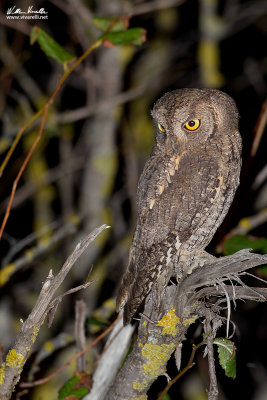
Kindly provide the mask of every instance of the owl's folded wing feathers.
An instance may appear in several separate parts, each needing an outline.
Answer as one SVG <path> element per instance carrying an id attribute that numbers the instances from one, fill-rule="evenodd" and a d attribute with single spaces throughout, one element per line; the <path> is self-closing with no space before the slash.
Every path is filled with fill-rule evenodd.
<path id="1" fill-rule="evenodd" d="M 125 305 L 125 318 L 126 324 L 130 320 L 150 290 L 155 279 L 155 275 L 160 273 L 160 268 L 164 268 L 166 262 L 168 249 L 176 243 L 176 247 L 204 248 L 209 242 L 227 211 L 228 207 L 223 198 L 232 201 L 232 196 L 228 193 L 226 198 L 224 191 L 228 190 L 226 183 L 229 177 L 230 171 L 226 167 L 224 172 L 215 155 L 197 153 L 185 153 L 179 162 L 179 166 L 173 175 L 168 174 L 168 165 L 165 170 L 165 176 L 155 183 L 152 181 L 155 174 L 151 175 L 151 162 L 144 170 L 139 182 L 138 199 L 139 215 L 129 259 L 129 264 L 122 283 L 117 299 L 118 310 Z"/>

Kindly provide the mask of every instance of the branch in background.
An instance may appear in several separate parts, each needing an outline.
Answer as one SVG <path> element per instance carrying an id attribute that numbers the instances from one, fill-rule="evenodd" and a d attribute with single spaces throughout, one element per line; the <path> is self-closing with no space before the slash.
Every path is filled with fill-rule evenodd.
<path id="1" fill-rule="evenodd" d="M 104 99 L 95 104 L 88 106 L 83 107 L 73 110 L 66 111 L 58 114 L 54 116 L 57 123 L 66 123 L 75 122 L 80 120 L 85 119 L 95 114 L 101 114 L 102 112 L 110 110 L 110 108 L 119 105 L 124 104 L 131 101 L 145 93 L 147 91 L 147 87 L 144 85 L 116 94 L 109 98 Z"/>
<path id="2" fill-rule="evenodd" d="M 246 217 L 241 219 L 236 227 L 230 231 L 230 235 L 244 235 L 261 225 L 267 222 L 267 209 L 263 209 L 265 210 L 262 210 L 258 213 L 254 215 Z"/>
<path id="3" fill-rule="evenodd" d="M 127 354 L 133 333 L 136 326 L 130 325 L 123 327 L 122 318 L 115 327 L 112 332 L 106 344 L 101 357 L 94 372 L 93 379 L 93 385 L 91 389 L 89 394 L 83 400 L 96 400 L 103 399 L 109 389 L 110 385 L 115 378 L 116 374 L 118 370 L 122 364 Z"/>
<path id="4" fill-rule="evenodd" d="M 86 346 L 85 326 L 85 322 L 87 314 L 87 308 L 86 303 L 82 300 L 78 300 L 75 304 L 75 332 L 76 346 L 76 350 L 77 352 L 81 352 Z M 77 360 L 77 366 L 76 370 L 79 371 L 85 371 L 85 358 L 83 353 Z"/>
<path id="5" fill-rule="evenodd" d="M 255 179 L 251 188 L 252 190 L 256 190 L 264 183 L 267 178 L 267 163 L 258 174 Z"/>
<path id="6" fill-rule="evenodd" d="M 68 222 L 56 230 L 51 236 L 49 240 L 45 242 L 41 242 L 37 245 L 30 248 L 30 249 L 26 250 L 24 254 L 20 257 L 14 261 L 5 265 L 5 263 L 0 271 L 0 287 L 6 284 L 12 275 L 24 267 L 31 264 L 36 258 L 44 254 L 46 254 L 49 249 L 63 239 L 73 234 L 77 231 L 77 223 L 73 222 Z"/>
<path id="7" fill-rule="evenodd" d="M 0 230 L 0 239 L 1 239 L 3 232 L 9 216 L 13 200 L 16 190 L 19 181 L 31 157 L 41 138 L 45 123 L 47 115 L 48 108 L 50 103 L 47 103 L 44 108 L 41 122 L 39 131 L 37 136 L 22 165 L 15 180 L 14 181 L 9 201 L 4 217 Z M 52 103 L 54 97 L 51 96 L 51 101 Z M 54 96 L 57 92 L 57 88 L 54 93 Z M 5 161 L 4 161 L 2 165 L 5 165 Z M 4 170 L 1 170 L 1 175 L 3 171 Z M 10 155 L 13 153 L 9 153 Z"/>
<path id="8" fill-rule="evenodd" d="M 254 129 L 254 138 L 250 154 L 251 158 L 254 158 L 258 149 L 261 140 L 267 123 L 267 98 L 262 105 L 261 111 L 255 126 Z"/>
<path id="9" fill-rule="evenodd" d="M 89 47 L 67 70 L 59 81 L 57 86 L 48 100 L 43 107 L 40 108 L 28 122 L 21 128 L 5 158 L 0 168 L 0 176 L 2 176 L 4 170 L 20 139 L 27 128 L 42 114 L 42 118 L 38 134 L 31 148 L 24 161 L 14 182 L 9 202 L 6 211 L 2 224 L 0 231 L 0 239 L 1 239 L 10 211 L 15 193 L 18 182 L 20 179 L 23 172 L 27 165 L 29 160 L 37 145 L 41 137 L 46 119 L 48 108 L 52 103 L 56 95 L 62 86 L 65 81 L 71 73 L 93 50 L 101 45 L 102 40 L 98 40 Z"/>
<path id="10" fill-rule="evenodd" d="M 132 18 L 132 16 L 136 16 L 168 8 L 179 6 L 185 2 L 187 0 L 156 0 L 158 1 L 153 1 L 145 2 L 142 4 L 134 6 L 132 10 L 129 11 L 129 14 Z M 122 15 L 128 14 L 127 13 L 127 12 L 123 12 Z"/>
<path id="11" fill-rule="evenodd" d="M 24 21 L 20 20 L 11 20 L 6 18 L 6 14 L 0 11 L 0 24 L 3 25 L 7 26 L 11 28 L 19 31 L 25 35 L 30 37 L 32 26 L 28 24 Z"/>
<path id="12" fill-rule="evenodd" d="M 63 178 L 69 174 L 73 174 L 76 172 L 81 170 L 84 166 L 85 159 L 85 155 L 79 155 L 79 156 L 71 158 L 67 161 L 60 164 L 57 167 L 49 169 L 49 170 L 39 177 L 38 181 L 34 184 L 33 182 L 24 184 L 23 186 L 17 189 L 15 198 L 12 205 L 12 209 L 19 207 L 25 201 L 36 193 L 39 189 L 56 181 Z M 3 214 L 8 203 L 8 199 L 4 199 L 0 206 L 0 215 Z"/>
<path id="13" fill-rule="evenodd" d="M 45 383 L 50 380 L 60 372 L 68 366 L 75 361 L 83 354 L 91 348 L 96 344 L 112 330 L 117 324 L 122 317 L 123 316 L 119 316 L 112 324 L 84 349 L 71 358 L 69 361 L 52 373 L 48 376 L 39 380 L 32 382 L 24 382 L 20 384 L 20 387 L 25 388 L 33 387 L 41 385 Z"/>
<path id="14" fill-rule="evenodd" d="M 63 76 L 59 81 L 57 86 L 48 100 L 44 106 L 40 108 L 38 112 L 30 119 L 30 121 L 21 128 L 5 158 L 0 168 L 0 176 L 2 175 L 5 168 L 19 141 L 22 136 L 24 132 L 39 116 L 43 114 L 40 126 L 39 132 L 30 150 L 25 159 L 13 184 L 13 188 L 11 194 L 9 202 L 0 231 L 0 240 L 5 227 L 10 211 L 15 193 L 18 182 L 23 172 L 27 165 L 29 160 L 39 141 L 41 137 L 46 119 L 48 108 L 52 103 L 56 95 L 63 85 L 63 84 L 68 77 L 79 64 L 95 49 L 101 45 L 102 40 L 98 40 L 90 46 L 65 72 Z"/>
<path id="15" fill-rule="evenodd" d="M 25 322 L 22 322 L 21 328 L 16 338 L 14 346 L 8 353 L 6 357 L 5 363 L 2 364 L 1 373 L 1 377 L 2 381 L 0 399 L 5 400 L 9 399 L 19 379 L 24 366 L 30 354 L 40 328 L 49 312 L 55 305 L 54 301 L 59 299 L 54 297 L 56 292 L 77 260 L 87 248 L 103 230 L 107 229 L 108 225 L 102 225 L 101 227 L 97 228 L 85 238 L 79 242 L 72 254 L 68 258 L 56 276 L 54 277 L 51 270 L 43 285 L 35 306 Z"/>
<path id="16" fill-rule="evenodd" d="M 29 375 L 28 373 L 29 378 L 29 382 L 33 380 L 33 376 L 39 371 L 40 371 L 41 366 L 40 365 L 44 360 L 50 357 L 58 351 L 74 343 L 74 337 L 68 333 L 64 332 L 61 332 L 56 336 L 44 342 L 37 353 L 32 365 L 31 364 Z"/>
<path id="17" fill-rule="evenodd" d="M 122 21 L 117 18 L 109 20 L 103 31 L 104 33 L 75 61 L 69 66 L 68 63 L 72 62 L 74 57 L 60 46 L 56 41 L 40 28 L 36 26 L 33 28 L 31 36 L 31 44 L 37 41 L 45 53 L 64 65 L 65 72 L 59 81 L 58 84 L 50 97 L 43 107 L 40 108 L 28 122 L 20 130 L 6 156 L 0 168 L 0 176 L 2 176 L 4 170 L 20 139 L 27 128 L 42 114 L 42 118 L 38 135 L 24 161 L 14 182 L 10 198 L 4 218 L 0 231 L 0 240 L 9 216 L 13 200 L 18 182 L 27 164 L 41 137 L 46 119 L 48 108 L 52 103 L 56 95 L 72 72 L 77 68 L 92 51 L 104 44 L 110 46 L 127 43 L 142 44 L 146 39 L 145 29 L 141 28 L 133 28 L 128 30 L 125 24 L 125 17 Z M 110 32 L 121 21 L 124 25 L 124 31 Z"/>

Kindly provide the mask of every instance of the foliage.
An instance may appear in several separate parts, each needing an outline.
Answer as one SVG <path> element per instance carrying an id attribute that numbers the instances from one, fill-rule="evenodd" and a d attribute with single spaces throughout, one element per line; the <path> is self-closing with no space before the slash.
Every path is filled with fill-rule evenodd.
<path id="1" fill-rule="evenodd" d="M 263 253 L 261 254 L 266 254 L 267 252 L 267 238 L 251 238 L 247 236 L 241 235 L 237 235 L 226 239 L 224 242 L 224 254 L 227 255 L 233 254 L 238 251 L 245 248 L 250 248 L 254 250 L 252 251 Z"/>
<path id="2" fill-rule="evenodd" d="M 214 339 L 213 343 L 217 345 L 218 354 L 219 358 L 220 365 L 221 365 L 225 372 L 226 376 L 230 377 L 234 379 L 236 378 L 236 349 L 234 343 L 228 339 L 224 338 L 217 338 L 215 339 Z"/>
<path id="3" fill-rule="evenodd" d="M 37 26 L 35 26 L 32 30 L 30 38 L 30 42 L 32 45 L 36 42 L 38 42 L 41 48 L 47 56 L 53 58 L 60 63 L 64 64 L 64 63 L 72 61 L 74 57 L 72 54 L 67 51 L 54 40 L 51 36 L 47 34 L 44 30 Z"/>
<path id="4" fill-rule="evenodd" d="M 82 379 L 82 375 L 76 374 L 77 375 L 73 376 L 67 380 L 63 386 L 59 391 L 58 396 L 58 400 L 64 400 L 70 397 L 74 399 L 82 399 L 89 391 L 88 387 L 77 387 L 79 383 Z"/>

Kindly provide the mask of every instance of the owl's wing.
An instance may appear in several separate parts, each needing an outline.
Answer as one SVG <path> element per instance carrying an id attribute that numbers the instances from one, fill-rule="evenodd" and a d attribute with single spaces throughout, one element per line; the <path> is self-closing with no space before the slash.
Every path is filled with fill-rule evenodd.
<path id="1" fill-rule="evenodd" d="M 123 279 L 117 300 L 118 309 L 124 307 L 124 321 L 128 323 L 149 292 L 162 267 L 162 256 L 166 256 L 169 247 L 176 242 L 181 246 L 186 242 L 191 247 L 203 248 L 210 242 L 205 226 L 211 213 L 211 207 L 216 210 L 216 199 L 225 186 L 226 177 L 222 173 L 219 158 L 213 155 L 187 152 L 174 164 L 167 163 L 165 167 L 155 159 L 146 166 L 139 181 L 138 196 L 138 220 L 129 259 L 129 264 Z M 217 220 L 223 211 L 218 209 L 214 216 L 214 227 Z"/>
<path id="2" fill-rule="evenodd" d="M 180 159 L 177 167 L 173 174 L 173 166 L 169 163 L 161 174 L 161 180 L 155 184 L 150 171 L 151 167 L 145 168 L 143 173 L 140 179 L 138 193 L 138 204 L 139 208 L 138 219 L 135 236 L 133 243 L 135 248 L 134 252 L 141 248 L 148 249 L 155 244 L 164 242 L 170 236 L 178 236 L 181 243 L 188 242 L 192 236 L 200 229 L 200 225 L 204 225 L 211 212 L 211 208 L 216 208 L 216 200 L 225 188 L 226 175 L 230 169 L 222 167 L 220 157 L 207 153 L 203 155 L 203 152 L 186 152 Z M 202 243 L 196 243 L 197 247 Z M 221 210 L 217 210 L 219 215 Z M 168 172 L 172 171 L 172 175 Z M 199 241 L 203 240 L 199 237 Z M 163 169 L 161 164 L 160 168 Z"/>

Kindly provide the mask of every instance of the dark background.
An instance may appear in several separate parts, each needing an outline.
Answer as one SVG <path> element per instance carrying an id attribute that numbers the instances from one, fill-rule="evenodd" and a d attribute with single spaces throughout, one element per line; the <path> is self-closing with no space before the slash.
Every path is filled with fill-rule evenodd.
<path id="1" fill-rule="evenodd" d="M 247 226 L 240 230 L 240 220 L 251 215 L 260 215 L 267 205 L 266 166 L 266 133 L 260 139 L 254 155 L 251 150 L 260 136 L 256 125 L 265 102 L 267 90 L 267 2 L 263 0 L 237 1 L 196 0 L 172 1 L 171 7 L 167 1 L 110 1 L 53 0 L 28 2 L 22 1 L 2 1 L 0 21 L 0 101 L 1 127 L 0 148 L 2 161 L 18 132 L 46 100 L 56 86 L 59 73 L 63 74 L 62 66 L 44 54 L 37 44 L 30 46 L 29 37 L 32 25 L 40 26 L 73 55 L 80 56 L 101 33 L 92 25 L 92 16 L 131 15 L 130 26 L 146 28 L 147 40 L 142 46 L 126 45 L 112 48 L 102 47 L 91 54 L 69 77 L 50 108 L 42 138 L 19 183 L 11 212 L 1 243 L 2 270 L 8 264 L 15 265 L 15 272 L 1 289 L 0 322 L 0 339 L 6 352 L 11 345 L 17 331 L 20 318 L 25 319 L 33 306 L 41 286 L 51 267 L 56 272 L 70 253 L 77 241 L 103 222 L 112 228 L 102 234 L 73 269 L 62 290 L 85 282 L 90 265 L 94 265 L 92 276 L 98 279 L 96 284 L 78 295 L 66 298 L 58 310 L 52 329 L 42 328 L 35 351 L 40 350 L 46 341 L 57 337 L 61 331 L 73 335 L 74 305 L 76 299 L 84 298 L 88 306 L 88 315 L 108 324 L 115 318 L 114 299 L 127 259 L 136 217 L 135 194 L 139 175 L 153 143 L 153 126 L 150 117 L 150 110 L 155 100 L 167 91 L 183 87 L 213 87 L 225 91 L 235 99 L 240 113 L 240 130 L 243 140 L 243 165 L 241 185 L 230 212 L 208 249 L 214 254 L 224 254 L 224 242 L 232 230 L 254 241 L 266 235 L 266 217 L 254 227 Z M 267 398 L 266 369 L 266 308 L 263 304 L 239 303 L 231 315 L 237 329 L 233 339 L 237 347 L 237 377 L 235 381 L 225 377 L 221 367 L 217 367 L 222 399 L 260 400 Z M 14 179 L 37 134 L 39 125 L 37 120 L 23 135 L 1 179 L 0 192 L 1 200 L 0 211 L 3 218 Z M 169 393 L 171 399 L 206 399 L 205 389 L 208 384 L 207 365 L 199 350 L 196 366 L 173 387 Z M 48 20 L 22 21 L 6 20 L 6 10 L 14 5 L 24 10 L 31 4 L 36 10 L 43 6 L 48 13 Z M 63 363 L 74 349 L 70 345 L 42 361 L 34 378 L 43 376 Z M 72 374 L 68 371 L 47 385 L 26 394 L 29 399 L 56 399 L 58 387 Z M 184 346 L 183 365 L 189 357 L 191 345 L 201 340 L 201 330 L 194 325 Z M 149 394 L 152 400 L 166 384 L 164 376 L 154 384 Z M 88 355 L 88 369 L 92 370 L 100 347 Z M 88 337 L 97 335 L 98 326 L 87 320 Z M 176 375 L 175 363 L 171 359 L 168 372 L 172 378 Z M 225 337 L 225 326 L 219 334 Z M 25 372 L 30 370 L 33 356 Z M 263 270 L 256 273 L 263 277 Z"/>

